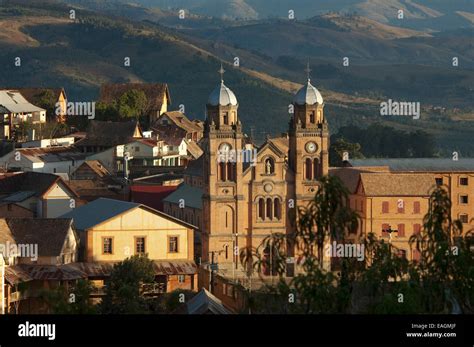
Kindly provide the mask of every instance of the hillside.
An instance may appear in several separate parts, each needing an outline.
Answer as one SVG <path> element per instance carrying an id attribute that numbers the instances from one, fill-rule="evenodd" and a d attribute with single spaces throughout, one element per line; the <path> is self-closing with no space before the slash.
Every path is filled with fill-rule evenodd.
<path id="1" fill-rule="evenodd" d="M 446 154 L 454 149 L 474 154 L 472 143 L 472 91 L 474 72 L 463 67 L 454 70 L 448 66 L 436 66 L 437 59 L 448 59 L 455 50 L 462 58 L 461 65 L 469 64 L 474 49 L 464 42 L 470 31 L 435 33 L 429 34 L 395 27 L 356 16 L 337 16 L 332 14 L 295 22 L 276 20 L 235 23 L 196 16 L 190 17 L 191 26 L 169 27 L 150 22 L 132 21 L 119 16 L 116 11 L 123 11 L 127 18 L 133 18 L 125 7 L 113 5 L 114 16 L 97 15 L 86 4 L 93 0 L 81 1 L 76 21 L 64 20 L 68 7 L 48 6 L 0 6 L 0 25 L 10 31 L 0 38 L 0 62 L 4 67 L 0 80 L 2 85 L 66 87 L 70 101 L 96 100 L 100 84 L 108 82 L 166 82 L 170 86 L 173 110 L 183 103 L 187 116 L 203 119 L 206 99 L 219 80 L 217 70 L 222 59 L 225 63 L 225 82 L 237 95 L 240 105 L 239 113 L 246 131 L 261 139 L 268 133 L 277 134 L 287 130 L 288 108 L 292 95 L 306 78 L 303 69 L 309 56 L 312 69 L 312 80 L 324 96 L 327 116 L 333 133 L 341 126 L 355 124 L 361 126 L 379 122 L 404 130 L 426 130 L 436 135 L 437 144 Z M 418 121 L 395 117 L 380 118 L 379 103 L 389 98 L 422 102 L 424 117 Z M 446 114 L 431 114 L 430 105 L 448 107 Z M 351 54 L 351 68 L 341 66 L 341 54 Z M 390 61 L 389 54 L 405 57 L 406 63 Z M 150 10 L 133 7 L 131 11 L 148 16 Z M 12 57 L 22 57 L 22 67 L 12 65 Z M 175 16 L 164 10 L 160 10 L 163 19 L 170 20 Z M 131 67 L 124 67 L 124 57 L 131 57 Z M 240 67 L 232 67 L 235 56 L 240 58 Z M 422 65 L 427 58 L 422 54 L 428 54 L 433 63 Z"/>

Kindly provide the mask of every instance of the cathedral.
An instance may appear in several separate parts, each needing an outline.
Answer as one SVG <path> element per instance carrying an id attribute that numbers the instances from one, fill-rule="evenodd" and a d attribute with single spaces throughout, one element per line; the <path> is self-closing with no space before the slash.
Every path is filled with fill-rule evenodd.
<path id="1" fill-rule="evenodd" d="M 204 137 L 201 143 L 204 151 L 203 166 L 204 190 L 203 198 L 202 259 L 204 264 L 213 264 L 213 269 L 225 277 L 240 276 L 244 274 L 239 256 L 242 249 L 251 247 L 255 249 L 261 245 L 263 239 L 273 233 L 292 233 L 295 223 L 296 210 L 300 206 L 306 206 L 316 193 L 320 176 L 328 175 L 328 141 L 329 137 L 328 124 L 324 114 L 324 101 L 319 91 L 312 85 L 308 74 L 307 83 L 295 94 L 291 107 L 292 111 L 287 136 L 268 139 L 256 151 L 256 157 L 253 162 L 235 159 L 226 161 L 219 160 L 219 153 L 230 151 L 241 151 L 251 148 L 242 130 L 242 124 L 239 118 L 239 102 L 232 90 L 225 85 L 222 78 L 220 83 L 209 96 L 206 107 L 207 113 L 205 124 Z M 294 247 L 288 245 L 287 254 L 291 258 L 287 265 L 287 276 L 292 276 L 297 270 L 294 258 Z M 271 275 L 268 270 L 262 275 Z"/>

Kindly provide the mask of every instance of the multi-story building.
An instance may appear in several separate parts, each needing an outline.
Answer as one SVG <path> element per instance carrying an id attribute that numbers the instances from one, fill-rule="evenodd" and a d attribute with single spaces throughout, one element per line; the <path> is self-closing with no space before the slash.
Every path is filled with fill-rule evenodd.
<path id="1" fill-rule="evenodd" d="M 207 104 L 207 115 L 202 146 L 204 151 L 203 166 L 204 190 L 203 201 L 202 256 L 204 262 L 213 263 L 212 268 L 222 275 L 236 278 L 245 275 L 245 269 L 240 265 L 239 258 L 240 250 L 246 247 L 257 248 L 266 237 L 274 233 L 292 233 L 294 226 L 290 217 L 293 209 L 306 205 L 314 196 L 318 188 L 320 177 L 328 174 L 328 124 L 324 114 L 324 103 L 320 92 L 313 86 L 308 78 L 307 82 L 296 94 L 293 101 L 294 112 L 290 120 L 289 134 L 282 137 L 268 139 L 256 152 L 255 158 L 248 160 L 251 155 L 247 152 L 247 159 L 243 159 L 245 155 L 245 137 L 238 114 L 239 105 L 236 96 L 222 81 L 210 95 Z M 221 153 L 235 154 L 243 160 L 219 160 Z M 292 276 L 300 265 L 293 263 L 287 265 L 287 276 Z M 295 256 L 294 247 L 288 247 L 287 252 L 290 257 Z"/>

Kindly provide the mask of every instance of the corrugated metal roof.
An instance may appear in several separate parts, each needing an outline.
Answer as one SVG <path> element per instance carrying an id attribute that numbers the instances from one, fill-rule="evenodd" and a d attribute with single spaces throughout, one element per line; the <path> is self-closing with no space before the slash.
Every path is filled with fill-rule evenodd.
<path id="1" fill-rule="evenodd" d="M 32 196 L 33 196 L 37 193 L 34 191 L 21 191 L 12 194 L 3 199 L 3 201 L 16 202 L 20 202 L 25 200 Z"/>
<path id="2" fill-rule="evenodd" d="M 457 160 L 452 160 L 452 158 L 377 158 L 375 159 L 355 159 L 349 160 L 350 165 L 354 167 L 388 166 L 393 171 L 416 172 L 470 172 L 474 171 L 474 158 L 460 158 Z"/>
<path id="3" fill-rule="evenodd" d="M 225 307 L 219 299 L 204 288 L 185 304 L 172 313 L 183 314 L 232 314 L 232 312 Z"/>
<path id="4" fill-rule="evenodd" d="M 100 198 L 85 205 L 78 207 L 62 216 L 62 218 L 72 218 L 74 222 L 75 227 L 80 230 L 86 230 L 107 220 L 137 207 L 141 206 L 140 204 L 112 199 Z"/>
<path id="5" fill-rule="evenodd" d="M 41 112 L 45 112 L 45 110 L 30 103 L 17 91 L 7 90 L 0 90 L 0 105 L 1 105 L 12 113 L 26 113 Z"/>
<path id="6" fill-rule="evenodd" d="M 24 264 L 9 266 L 5 267 L 5 278 L 11 284 L 15 284 L 34 280 L 61 281 L 74 280 L 84 278 L 103 278 L 109 276 L 113 268 L 114 262 L 99 262 L 95 263 L 74 263 L 59 265 L 36 265 Z M 154 260 L 153 265 L 155 275 L 189 275 L 196 274 L 198 267 L 193 261 L 187 260 Z"/>
<path id="7" fill-rule="evenodd" d="M 185 199 L 184 200 L 185 207 L 189 207 L 198 209 L 202 209 L 202 199 L 203 191 L 199 188 L 188 185 L 184 183 L 179 186 L 178 189 L 166 197 L 163 201 L 174 204 L 179 204 L 181 199 Z"/>

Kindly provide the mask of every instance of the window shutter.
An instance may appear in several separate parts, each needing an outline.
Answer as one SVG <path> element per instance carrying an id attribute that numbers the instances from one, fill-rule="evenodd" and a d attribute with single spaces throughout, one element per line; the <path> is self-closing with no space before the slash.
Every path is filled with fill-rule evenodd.
<path id="1" fill-rule="evenodd" d="M 398 227 L 398 237 L 404 237 L 405 235 L 405 225 L 403 224 L 399 224 Z"/>

